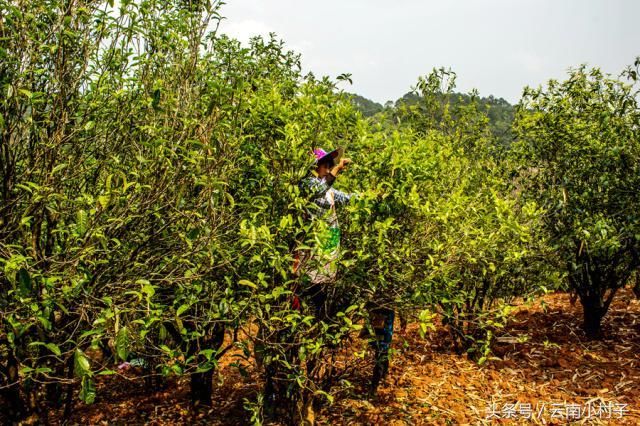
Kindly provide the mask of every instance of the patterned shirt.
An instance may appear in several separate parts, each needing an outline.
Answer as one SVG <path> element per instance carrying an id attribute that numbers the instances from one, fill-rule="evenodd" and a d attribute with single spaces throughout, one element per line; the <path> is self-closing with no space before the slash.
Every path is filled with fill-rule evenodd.
<path id="1" fill-rule="evenodd" d="M 338 255 L 340 242 L 340 230 L 335 207 L 346 205 L 354 195 L 337 190 L 332 187 L 336 177 L 330 174 L 321 179 L 314 174 L 307 177 L 300 182 L 299 186 L 303 195 L 314 202 L 308 213 L 312 219 L 322 216 L 327 222 L 328 228 L 326 234 L 320 236 L 320 242 L 319 248 L 323 255 L 311 255 L 311 259 L 315 260 L 316 266 L 302 266 L 310 261 L 309 253 L 303 253 L 294 269 L 302 268 L 314 284 L 326 284 L 334 281 L 336 276 Z"/>
<path id="2" fill-rule="evenodd" d="M 320 210 L 318 215 L 322 215 L 332 208 L 348 204 L 353 195 L 334 189 L 332 186 L 336 178 L 331 173 L 322 178 L 311 174 L 300 182 L 300 186 L 301 192 L 311 200 L 318 206 Z"/>

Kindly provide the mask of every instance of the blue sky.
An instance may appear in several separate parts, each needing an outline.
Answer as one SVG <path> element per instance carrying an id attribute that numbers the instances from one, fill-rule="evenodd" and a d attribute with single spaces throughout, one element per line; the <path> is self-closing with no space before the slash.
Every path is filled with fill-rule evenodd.
<path id="1" fill-rule="evenodd" d="M 442 0 L 438 1 L 424 0 L 341 0 L 310 1 L 306 0 L 228 0 L 221 12 L 225 19 L 221 25 L 221 31 L 245 41 L 254 35 L 274 32 L 285 41 L 289 48 L 301 53 L 304 69 L 318 75 L 336 76 L 342 73 L 351 73 L 354 85 L 346 90 L 355 92 L 381 103 L 398 98 L 408 91 L 420 75 L 428 74 L 433 67 L 450 67 L 457 73 L 458 90 L 466 92 L 476 87 L 483 96 L 491 94 L 516 103 L 525 85 L 537 86 L 552 78 L 563 78 L 568 68 L 584 63 L 601 67 L 604 71 L 617 74 L 640 54 L 640 33 L 637 22 L 640 17 L 640 0 Z"/>

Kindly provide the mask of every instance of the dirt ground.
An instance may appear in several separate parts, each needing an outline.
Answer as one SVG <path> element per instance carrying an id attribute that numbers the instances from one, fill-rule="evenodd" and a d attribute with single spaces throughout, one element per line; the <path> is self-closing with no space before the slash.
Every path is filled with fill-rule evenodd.
<path id="1" fill-rule="evenodd" d="M 627 289 L 617 295 L 604 322 L 605 339 L 598 341 L 588 341 L 580 329 L 581 311 L 579 303 L 572 307 L 568 293 L 551 294 L 528 305 L 520 305 L 510 324 L 498 336 L 493 359 L 481 366 L 451 351 L 446 331 L 440 327 L 422 339 L 415 324 L 410 324 L 403 333 L 398 330 L 394 338 L 394 350 L 389 377 L 374 400 L 367 400 L 365 391 L 372 365 L 361 359 L 345 360 L 355 367 L 348 380 L 354 385 L 349 391 L 338 395 L 333 404 L 324 406 L 317 415 L 318 424 L 379 424 L 388 425 L 453 424 L 589 424 L 640 425 L 640 304 Z M 153 393 L 148 392 L 143 381 L 132 377 L 102 377 L 98 385 L 98 399 L 93 405 L 76 404 L 71 424 L 148 424 L 152 425 L 205 424 L 210 425 L 249 424 L 250 417 L 243 407 L 244 401 L 253 401 L 261 388 L 259 376 L 251 365 L 244 377 L 233 365 L 236 353 L 229 351 L 223 359 L 217 376 L 212 409 L 192 415 L 189 409 L 188 387 L 185 379 L 169 382 L 164 390 Z"/>

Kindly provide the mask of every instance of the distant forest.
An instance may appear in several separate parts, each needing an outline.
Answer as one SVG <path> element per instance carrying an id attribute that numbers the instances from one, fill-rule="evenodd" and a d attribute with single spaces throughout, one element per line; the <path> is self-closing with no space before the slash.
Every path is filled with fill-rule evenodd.
<path id="1" fill-rule="evenodd" d="M 511 104 L 503 98 L 497 98 L 491 95 L 487 97 L 479 97 L 472 94 L 458 93 L 457 92 L 441 94 L 445 99 L 445 103 L 449 103 L 454 108 L 460 105 L 468 105 L 475 101 L 478 108 L 481 112 L 485 113 L 489 120 L 489 126 L 493 134 L 502 145 L 509 145 L 512 139 L 511 126 L 514 118 L 515 110 L 515 106 Z M 384 106 L 376 102 L 366 98 L 358 94 L 351 94 L 351 100 L 355 107 L 366 117 L 372 117 L 386 110 L 396 110 L 400 108 L 419 104 L 421 99 L 420 95 L 414 92 L 408 92 L 400 98 L 395 101 L 388 101 Z"/>

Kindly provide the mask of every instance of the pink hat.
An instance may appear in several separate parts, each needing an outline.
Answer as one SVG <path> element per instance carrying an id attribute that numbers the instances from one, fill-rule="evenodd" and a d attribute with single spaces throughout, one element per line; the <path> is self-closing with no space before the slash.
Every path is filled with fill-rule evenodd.
<path id="1" fill-rule="evenodd" d="M 333 159 L 333 161 L 337 161 L 341 158 L 344 153 L 344 148 L 340 147 L 328 153 L 326 151 L 320 148 L 313 149 L 313 153 L 316 158 L 316 164 L 320 162 L 329 158 Z"/>

